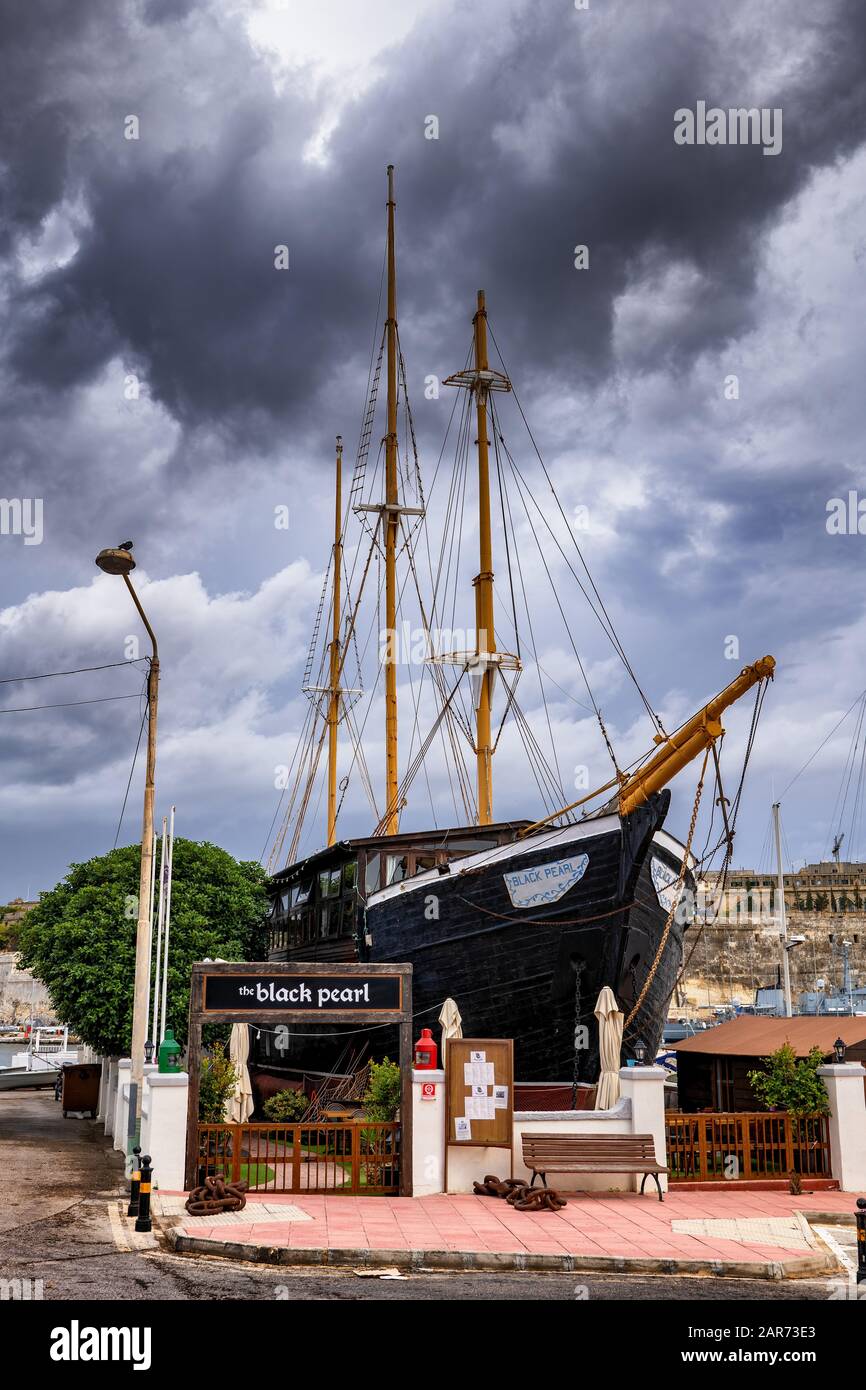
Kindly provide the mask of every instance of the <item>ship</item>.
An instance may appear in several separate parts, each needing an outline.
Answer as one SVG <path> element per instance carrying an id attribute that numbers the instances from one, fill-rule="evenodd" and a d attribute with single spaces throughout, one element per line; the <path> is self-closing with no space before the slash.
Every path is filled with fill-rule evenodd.
<path id="1" fill-rule="evenodd" d="M 573 639 L 560 593 L 554 594 L 611 763 L 610 780 L 568 803 L 515 693 L 525 665 L 542 672 L 533 644 L 528 663 L 521 650 L 515 592 L 524 585 L 511 504 L 534 502 L 506 444 L 496 398 L 516 393 L 497 346 L 498 368 L 490 367 L 486 294 L 478 291 L 466 364 L 443 383 L 461 391 L 463 402 L 440 547 L 440 565 L 425 596 L 412 555 L 427 518 L 397 325 L 394 172 L 389 165 L 386 249 L 387 304 L 377 358 L 371 353 L 367 399 L 347 507 L 342 496 L 342 436 L 336 442 L 334 538 L 302 684 L 310 703 L 283 793 L 288 802 L 269 854 L 270 960 L 407 962 L 413 965 L 413 1010 L 419 1024 L 435 1024 L 447 999 L 458 1005 L 464 1036 L 513 1038 L 516 1080 L 591 1085 L 598 1079 L 600 1060 L 595 1005 L 602 987 L 610 986 L 624 1015 L 623 1060 L 657 1055 L 670 1000 L 683 965 L 685 935 L 694 918 L 696 858 L 692 842 L 705 776 L 714 775 L 724 828 L 719 841 L 729 862 L 736 815 L 722 789 L 718 754 L 724 711 L 755 688 L 750 748 L 774 662 L 769 655 L 753 663 L 677 730 L 667 731 L 639 685 L 568 524 L 534 439 L 532 444 L 582 570 L 566 556 L 566 565 L 621 659 L 652 721 L 652 743 L 644 757 L 622 769 Z M 351 767 L 373 791 L 355 706 L 365 696 L 358 638 L 363 582 L 374 562 L 384 573 L 384 642 L 380 673 L 384 685 L 385 801 L 368 836 L 339 838 L 337 826 L 348 778 L 338 779 L 338 729 L 342 723 L 352 745 Z M 350 1073 L 367 1056 L 396 1055 L 390 1031 L 298 1026 L 287 1039 L 259 1029 L 252 1062 L 259 1072 L 310 1078 Z M 407 555 L 423 624 L 423 668 L 438 704 L 429 732 L 416 735 L 421 698 L 415 698 L 412 748 L 403 770 L 399 765 L 397 679 L 401 587 L 397 557 Z M 450 529 L 464 512 L 474 433 L 478 553 L 472 637 L 453 651 L 436 638 L 435 618 L 457 602 L 442 595 L 458 573 L 448 551 Z M 400 826 L 412 785 L 437 739 L 467 811 L 462 823 L 411 831 Z M 543 808 L 520 821 L 494 819 L 493 760 L 508 719 L 520 730 Z M 491 472 L 499 484 L 498 499 L 505 541 L 513 652 L 502 649 L 495 615 Z M 682 841 L 666 828 L 673 777 L 697 759 L 700 773 L 689 832 Z M 299 854 L 300 837 L 326 747 L 327 843 L 310 855 Z M 381 468 L 367 469 L 379 382 L 385 366 L 386 426 L 381 442 Z M 353 516 L 370 540 L 369 558 L 346 565 L 346 528 Z M 402 456 L 398 439 L 398 407 L 408 419 L 408 446 Z M 540 553 L 562 545 L 548 523 Z M 455 751 L 468 745 L 472 779 Z M 513 496 L 502 483 L 510 464 Z M 350 656 L 357 683 L 348 685 Z M 350 592 L 359 564 L 363 579 Z"/>

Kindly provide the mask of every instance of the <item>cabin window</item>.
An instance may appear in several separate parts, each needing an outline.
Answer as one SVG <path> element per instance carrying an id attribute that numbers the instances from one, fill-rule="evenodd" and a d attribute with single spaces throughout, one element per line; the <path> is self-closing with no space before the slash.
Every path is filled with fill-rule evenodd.
<path id="1" fill-rule="evenodd" d="M 326 870 L 319 873 L 319 893 L 321 898 L 326 898 L 338 895 L 340 891 L 341 879 L 341 871 L 339 868 L 332 870 Z"/>
<path id="2" fill-rule="evenodd" d="M 408 862 L 407 856 L 399 856 L 389 855 L 385 856 L 386 864 L 386 886 L 398 883 L 404 880 L 407 876 Z"/>
<path id="3" fill-rule="evenodd" d="M 357 881 L 357 872 L 358 868 L 357 861 L 352 861 L 345 864 L 343 868 L 343 888 L 345 892 L 349 892 L 355 889 Z"/>
<path id="4" fill-rule="evenodd" d="M 312 879 L 293 885 L 291 892 L 291 906 L 297 906 L 306 903 L 309 899 L 312 888 Z"/>
<path id="5" fill-rule="evenodd" d="M 438 856 L 434 853 L 419 853 L 415 858 L 414 873 L 421 873 L 435 868 L 438 861 Z"/>
<path id="6" fill-rule="evenodd" d="M 365 869 L 365 891 L 367 896 L 378 891 L 381 885 L 381 856 L 378 854 L 371 854 L 367 857 Z"/>

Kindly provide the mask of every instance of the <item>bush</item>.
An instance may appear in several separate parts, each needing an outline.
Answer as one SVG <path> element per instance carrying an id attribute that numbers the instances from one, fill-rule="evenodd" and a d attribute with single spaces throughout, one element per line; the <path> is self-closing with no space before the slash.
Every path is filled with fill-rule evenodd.
<path id="1" fill-rule="evenodd" d="M 829 1113 L 828 1097 L 822 1080 L 817 1074 L 818 1067 L 822 1065 L 823 1057 L 820 1048 L 814 1047 L 805 1059 L 798 1060 L 791 1044 L 787 1042 L 762 1062 L 764 1071 L 749 1071 L 748 1077 L 758 1101 L 767 1109 L 780 1109 L 796 1116 L 815 1114 L 825 1115 Z"/>
<path id="2" fill-rule="evenodd" d="M 217 1043 L 213 1048 L 210 1055 L 202 1058 L 200 1076 L 199 1115 L 200 1122 L 217 1124 L 226 1121 L 226 1107 L 237 1086 L 238 1074 L 233 1064 L 226 1055 L 224 1045 Z"/>
<path id="3" fill-rule="evenodd" d="M 309 1101 L 303 1090 L 293 1089 L 285 1089 L 274 1094 L 265 1102 L 262 1108 L 265 1116 L 270 1120 L 286 1123 L 296 1123 L 301 1120 L 309 1107 Z"/>
<path id="4" fill-rule="evenodd" d="M 364 1109 L 369 1120 L 377 1122 L 390 1122 L 395 1119 L 401 1098 L 401 1074 L 399 1066 L 386 1058 L 380 1063 L 371 1063 L 370 1083 L 363 1099 Z"/>

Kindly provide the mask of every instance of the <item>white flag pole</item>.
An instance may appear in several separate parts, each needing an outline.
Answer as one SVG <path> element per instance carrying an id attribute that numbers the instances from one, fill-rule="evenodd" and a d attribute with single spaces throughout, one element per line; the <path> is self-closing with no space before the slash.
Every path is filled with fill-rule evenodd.
<path id="1" fill-rule="evenodd" d="M 171 898 L 173 861 L 175 808 L 173 805 L 170 812 L 170 823 L 168 849 L 168 860 L 166 886 L 165 929 L 163 960 L 162 997 L 160 1042 L 164 1039 L 166 1027 L 167 993 L 167 984 Z"/>
<path id="2" fill-rule="evenodd" d="M 160 865 L 159 874 L 159 888 L 156 967 L 154 990 L 154 1007 L 153 1040 L 158 1046 L 160 1039 L 159 1026 L 160 984 L 161 978 L 165 888 L 167 820 L 163 816 Z"/>
<path id="3" fill-rule="evenodd" d="M 151 1004 L 150 985 L 153 951 L 154 908 L 156 859 L 156 835 L 154 831 L 152 839 L 151 870 L 149 895 L 147 973 L 148 986 L 147 999 L 147 1013 L 145 1031 L 146 1040 L 153 1041 L 150 1030 L 151 1016 Z"/>

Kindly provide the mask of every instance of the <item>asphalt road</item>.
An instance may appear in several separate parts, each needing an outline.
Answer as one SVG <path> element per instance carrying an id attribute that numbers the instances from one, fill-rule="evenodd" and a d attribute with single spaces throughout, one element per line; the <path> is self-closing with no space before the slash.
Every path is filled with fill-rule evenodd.
<path id="1" fill-rule="evenodd" d="M 454 1301 L 767 1300 L 827 1300 L 833 1288 L 828 1280 L 779 1282 L 706 1278 L 550 1275 L 544 1274 L 420 1274 L 402 1278 L 361 1277 L 350 1272 L 287 1271 L 261 1266 L 236 1264 L 209 1257 L 177 1256 L 159 1247 L 132 1250 L 117 1218 L 122 1176 L 122 1159 L 105 1145 L 101 1128 L 88 1121 L 64 1119 L 50 1094 L 0 1095 L 0 1280 L 41 1280 L 41 1296 L 49 1301 L 124 1300 Z"/>

